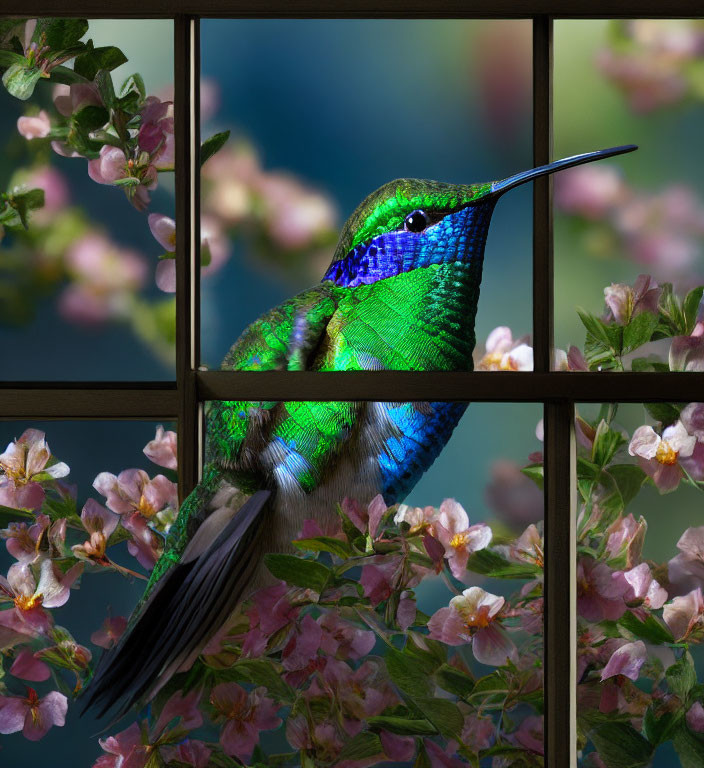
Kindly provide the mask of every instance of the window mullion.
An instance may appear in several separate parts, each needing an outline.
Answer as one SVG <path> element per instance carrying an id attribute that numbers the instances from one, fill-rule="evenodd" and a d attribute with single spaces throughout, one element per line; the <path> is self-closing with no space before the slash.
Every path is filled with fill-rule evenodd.
<path id="1" fill-rule="evenodd" d="M 196 267 L 200 249 L 199 194 L 199 104 L 200 38 L 198 17 L 176 15 L 174 21 L 175 80 L 174 103 L 176 159 L 176 366 L 179 407 L 178 471 L 180 499 L 184 498 L 197 483 L 199 474 L 201 435 L 201 422 L 195 377 L 195 370 L 199 364 L 200 320 L 200 270 Z"/>

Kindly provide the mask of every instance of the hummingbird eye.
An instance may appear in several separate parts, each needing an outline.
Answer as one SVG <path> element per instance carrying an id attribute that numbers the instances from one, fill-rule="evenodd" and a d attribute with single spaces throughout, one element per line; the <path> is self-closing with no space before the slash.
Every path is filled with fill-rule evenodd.
<path id="1" fill-rule="evenodd" d="M 405 217 L 404 224 L 406 231 L 417 233 L 426 229 L 430 225 L 430 220 L 427 214 L 419 209 L 412 212 Z"/>

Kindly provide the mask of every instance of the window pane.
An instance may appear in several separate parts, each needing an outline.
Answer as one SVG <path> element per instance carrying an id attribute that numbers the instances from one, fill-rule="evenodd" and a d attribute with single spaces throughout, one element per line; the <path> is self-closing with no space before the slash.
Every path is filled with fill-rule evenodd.
<path id="1" fill-rule="evenodd" d="M 579 502 L 577 529 L 577 670 L 578 744 L 583 768 L 614 764 L 620 754 L 656 768 L 689 765 L 703 760 L 700 680 L 704 671 L 702 623 L 701 516 L 704 473 L 704 404 L 581 406 L 577 422 Z"/>
<path id="2" fill-rule="evenodd" d="M 5 421 L 0 423 L 0 535 L 0 574 L 7 577 L 14 601 L 0 587 L 0 639 L 4 671 L 2 697 L 26 696 L 29 685 L 41 699 L 57 690 L 69 700 L 64 727 L 51 727 L 39 741 L 28 740 L 21 732 L 2 736 L 4 765 L 42 765 L 51 753 L 51 765 L 92 765 L 101 752 L 94 735 L 104 728 L 92 711 L 81 717 L 79 704 L 73 697 L 87 681 L 87 664 L 94 666 L 110 639 L 106 632 L 119 633 L 142 591 L 153 561 L 151 550 L 177 504 L 173 425 L 123 421 Z M 52 566 L 54 576 L 65 585 L 84 568 L 71 590 L 48 591 L 45 569 Z M 3 730 L 8 733 L 10 724 L 3 719 Z"/>
<path id="3" fill-rule="evenodd" d="M 226 146 L 204 165 L 202 183 L 202 227 L 209 260 L 202 284 L 202 352 L 204 364 L 215 369 L 244 328 L 269 309 L 319 282 L 330 266 L 342 224 L 363 199 L 388 181 L 400 178 L 434 179 L 455 184 L 469 184 L 502 178 L 531 166 L 531 27 L 529 21 L 202 20 L 202 137 L 232 130 Z M 507 354 L 531 329 L 531 191 L 527 184 L 501 199 L 493 216 L 482 273 L 444 265 L 403 272 L 374 286 L 371 282 L 391 269 L 392 244 L 370 244 L 363 276 L 356 274 L 356 256 L 350 255 L 338 280 L 341 295 L 352 301 L 364 295 L 374 329 L 390 344 L 413 324 L 419 298 L 437 292 L 448 271 L 467 286 L 429 300 L 428 326 L 459 327 L 457 346 L 472 335 L 475 289 L 482 280 L 476 320 L 477 361 L 484 356 L 486 338 L 496 326 L 510 326 L 513 337 L 492 340 L 491 351 L 503 346 L 496 365 L 527 367 L 531 362 L 526 348 L 516 355 Z M 371 345 L 355 345 L 356 361 L 347 359 L 343 366 L 424 367 L 420 360 L 387 358 Z M 371 241 L 360 224 L 345 238 L 338 255 L 346 257 L 353 244 L 363 250 Z M 423 209 L 437 204 L 430 193 L 416 187 L 403 189 Z M 482 240 L 487 220 L 478 216 L 462 225 Z M 452 317 L 436 318 L 452 302 L 452 292 L 459 298 Z M 416 338 L 399 342 L 417 349 L 434 343 Z M 393 225 L 385 218 L 376 234 L 402 226 L 403 216 Z M 426 367 L 442 368 L 461 364 L 434 358 Z M 420 280 L 433 274 L 436 283 Z M 469 351 L 460 362 L 466 368 Z"/>
<path id="4" fill-rule="evenodd" d="M 14 196 L 0 208 L 0 342 L 5 352 L 3 380 L 170 379 L 174 377 L 174 298 L 156 286 L 155 273 L 161 254 L 170 249 L 174 204 L 173 153 L 173 23 L 168 20 L 117 20 L 45 19 L 35 26 L 33 19 L 8 29 L 3 21 L 0 44 L 12 66 L 3 61 L 5 87 L 0 88 L 0 190 Z M 51 75 L 48 81 L 37 74 L 42 70 Z M 26 227 L 21 222 L 27 208 Z"/>
<path id="5" fill-rule="evenodd" d="M 666 370 L 673 336 L 689 336 L 695 328 L 700 293 L 688 293 L 704 283 L 704 182 L 700 170 L 704 156 L 698 137 L 704 127 L 704 92 L 701 87 L 704 28 L 700 20 L 619 20 L 555 21 L 554 119 L 555 156 L 624 144 L 639 144 L 639 151 L 566 171 L 555 178 L 555 311 L 556 345 L 565 350 L 572 344 L 584 350 L 585 328 L 576 311 L 579 306 L 598 319 L 591 324 L 603 341 L 587 350 L 587 363 L 605 369 Z M 695 369 L 701 352 L 688 350 L 693 343 L 682 340 L 669 361 L 674 369 Z M 671 282 L 679 306 L 689 294 L 684 315 L 659 288 Z M 658 296 L 669 317 L 661 316 L 661 327 L 641 314 L 657 309 Z M 605 330 L 597 321 L 605 315 L 609 327 Z M 576 358 L 569 363 L 577 368 L 583 363 Z M 623 339 L 621 327 L 631 326 Z"/>

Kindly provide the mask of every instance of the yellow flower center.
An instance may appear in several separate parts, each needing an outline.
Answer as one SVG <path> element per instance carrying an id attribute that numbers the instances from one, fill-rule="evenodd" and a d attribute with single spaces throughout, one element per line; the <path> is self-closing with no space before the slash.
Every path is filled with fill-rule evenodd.
<path id="1" fill-rule="evenodd" d="M 516 370 L 516 367 L 512 363 L 510 356 L 497 352 L 485 354 L 480 363 L 479 367 L 486 370 L 502 370 L 506 371 L 511 370 Z"/>
<path id="2" fill-rule="evenodd" d="M 450 541 L 450 546 L 456 549 L 466 546 L 469 540 L 469 532 L 465 531 L 465 532 L 458 533 L 453 536 Z"/>
<path id="3" fill-rule="evenodd" d="M 476 612 L 466 607 L 459 608 L 458 612 L 459 612 L 467 628 L 475 631 L 486 627 L 491 623 L 492 619 L 489 615 L 489 610 L 487 606 L 481 606 Z"/>
<path id="4" fill-rule="evenodd" d="M 674 450 L 667 440 L 661 440 L 657 448 L 655 457 L 658 462 L 664 465 L 674 465 L 677 461 L 678 455 L 678 451 Z"/>
<path id="5" fill-rule="evenodd" d="M 43 599 L 43 595 L 40 593 L 30 595 L 18 595 L 14 598 L 14 602 L 17 608 L 23 611 L 28 611 L 36 607 L 41 606 Z"/>
<path id="6" fill-rule="evenodd" d="M 145 518 L 150 518 L 156 513 L 156 509 L 148 502 L 143 494 L 142 494 L 139 501 L 138 510 Z"/>

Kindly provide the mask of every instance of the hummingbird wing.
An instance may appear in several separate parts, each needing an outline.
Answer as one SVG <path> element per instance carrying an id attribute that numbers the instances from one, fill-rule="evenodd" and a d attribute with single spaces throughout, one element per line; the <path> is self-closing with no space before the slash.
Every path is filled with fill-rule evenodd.
<path id="1" fill-rule="evenodd" d="M 137 702 L 151 699 L 178 669 L 196 656 L 241 600 L 257 564 L 257 542 L 264 528 L 275 483 L 261 461 L 257 461 L 258 449 L 282 438 L 274 430 L 292 416 L 283 404 L 226 402 L 213 403 L 208 415 L 209 462 L 202 480 L 182 505 L 164 554 L 156 565 L 145 594 L 131 617 L 128 629 L 116 646 L 104 654 L 84 695 L 85 709 L 93 705 L 100 706 L 100 718 L 112 709 L 117 720 Z M 330 290 L 321 284 L 280 305 L 249 326 L 229 352 L 223 367 L 233 369 L 302 369 L 311 364 L 325 339 L 327 324 L 337 307 Z M 250 497 L 238 505 L 231 501 L 218 505 L 219 494 L 225 496 L 232 482 Z"/>

